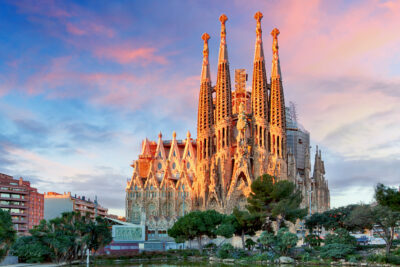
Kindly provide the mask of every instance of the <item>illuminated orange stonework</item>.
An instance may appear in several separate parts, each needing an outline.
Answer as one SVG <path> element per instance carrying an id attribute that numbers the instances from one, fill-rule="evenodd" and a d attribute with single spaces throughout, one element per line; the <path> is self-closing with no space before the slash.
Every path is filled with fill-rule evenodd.
<path id="1" fill-rule="evenodd" d="M 273 42 L 273 58 L 270 83 L 268 84 L 262 40 L 261 20 L 263 16 L 259 11 L 255 15 L 256 23 L 256 38 L 253 68 L 252 92 L 247 91 L 245 87 L 246 74 L 244 69 L 236 72 L 236 90 L 232 92 L 226 40 L 226 15 L 220 16 L 221 30 L 216 86 L 212 86 L 210 74 L 208 41 L 210 37 L 206 32 L 202 37 L 204 42 L 202 71 L 200 85 L 197 126 L 197 140 L 192 139 L 189 131 L 185 140 L 177 140 L 175 131 L 172 140 L 163 140 L 160 132 L 157 142 L 145 139 L 142 144 L 142 150 L 138 160 L 133 163 L 133 175 L 126 188 L 126 216 L 128 221 L 136 223 L 145 223 L 151 230 L 168 229 L 178 217 L 192 210 L 214 209 L 224 213 L 231 213 L 235 206 L 244 209 L 252 181 L 266 172 L 274 176 L 276 180 L 289 180 L 298 184 L 304 195 L 303 206 L 308 206 L 307 190 L 313 184 L 315 195 L 313 199 L 314 210 L 325 210 L 329 208 L 329 191 L 325 182 L 323 162 L 319 154 L 315 174 L 318 182 L 313 182 L 308 172 L 303 180 L 299 180 L 293 155 L 286 150 L 286 135 L 285 106 L 278 51 L 278 29 L 272 30 Z"/>

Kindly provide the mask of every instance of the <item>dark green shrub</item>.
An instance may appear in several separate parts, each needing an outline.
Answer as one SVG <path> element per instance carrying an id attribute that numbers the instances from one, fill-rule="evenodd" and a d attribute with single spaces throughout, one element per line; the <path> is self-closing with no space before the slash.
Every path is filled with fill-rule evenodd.
<path id="1" fill-rule="evenodd" d="M 14 255 L 19 257 L 19 261 L 23 262 L 32 263 L 40 263 L 46 261 L 50 261 L 52 257 L 52 252 L 50 248 L 37 240 L 37 239 L 31 236 L 25 236 L 17 239 L 17 242 L 12 246 L 11 253 Z"/>
<path id="2" fill-rule="evenodd" d="M 234 249 L 234 248 L 231 244 L 227 243 L 224 243 L 219 249 L 217 253 L 217 257 L 224 259 L 229 258 L 230 254 Z"/>
<path id="3" fill-rule="evenodd" d="M 275 254 L 271 251 L 267 252 L 266 252 L 259 254 L 254 255 L 251 259 L 255 261 L 272 261 L 277 258 L 276 254 Z"/>
<path id="4" fill-rule="evenodd" d="M 367 261 L 371 262 L 380 263 L 388 263 L 396 265 L 400 265 L 400 256 L 394 255 L 391 254 L 387 256 L 384 254 L 373 254 L 368 256 Z"/>
<path id="5" fill-rule="evenodd" d="M 354 246 L 347 244 L 335 243 L 331 243 L 333 244 L 328 244 L 322 247 L 320 251 L 320 256 L 323 258 L 334 259 L 334 260 L 338 259 L 342 259 L 346 257 L 348 255 L 354 253 L 355 250 Z"/>
<path id="6" fill-rule="evenodd" d="M 351 254 L 346 256 L 346 260 L 352 263 L 356 263 L 363 259 L 363 257 L 361 255 L 357 254 Z"/>
<path id="7" fill-rule="evenodd" d="M 309 235 L 305 237 L 305 242 L 311 246 L 312 247 L 319 247 L 321 245 L 322 239 L 317 235 L 313 234 L 309 234 Z"/>
<path id="8" fill-rule="evenodd" d="M 340 244 L 346 244 L 351 245 L 355 247 L 357 244 L 356 238 L 350 235 L 350 233 L 346 230 L 342 228 L 339 228 L 335 230 L 334 234 L 329 234 L 326 236 L 324 241 L 325 245 L 330 244 L 335 244 L 333 243 Z"/>

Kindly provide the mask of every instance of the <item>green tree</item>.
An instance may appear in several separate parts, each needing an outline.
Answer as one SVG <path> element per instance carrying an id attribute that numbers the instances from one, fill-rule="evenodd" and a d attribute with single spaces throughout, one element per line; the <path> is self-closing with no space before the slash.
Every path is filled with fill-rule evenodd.
<path id="1" fill-rule="evenodd" d="M 279 230 L 281 223 L 288 221 L 295 223 L 297 219 L 302 218 L 306 215 L 307 211 L 308 210 L 299 208 L 302 200 L 302 196 L 300 191 L 296 189 L 296 187 L 294 183 L 287 181 L 280 181 L 274 182 L 274 178 L 268 174 L 264 174 L 253 181 L 251 188 L 251 192 L 247 200 L 248 204 L 247 208 L 251 214 L 255 215 L 263 221 L 265 229 L 270 228 L 270 224 L 272 221 L 276 221 Z"/>
<path id="2" fill-rule="evenodd" d="M 315 213 L 306 219 L 305 225 L 311 232 L 314 230 L 319 230 L 323 227 L 327 230 L 334 230 L 339 228 L 343 228 L 349 230 L 349 231 L 354 230 L 358 226 L 351 224 L 351 220 L 348 219 L 354 209 L 360 205 L 348 205 L 348 206 L 336 208 L 334 209 L 328 210 L 322 213 Z"/>
<path id="3" fill-rule="evenodd" d="M 257 240 L 265 247 L 267 247 L 272 250 L 275 254 L 282 255 L 287 255 L 291 248 L 295 247 L 297 243 L 298 239 L 297 235 L 290 232 L 289 232 L 288 228 L 284 227 L 283 227 L 278 230 L 278 231 L 275 236 L 273 233 L 265 231 L 261 234 L 259 239 Z"/>
<path id="4" fill-rule="evenodd" d="M 16 232 L 13 227 L 12 220 L 10 213 L 1 209 L 0 210 L 0 261 L 6 256 L 12 245 L 15 242 L 16 238 Z"/>
<path id="5" fill-rule="evenodd" d="M 39 225 L 30 230 L 31 238 L 23 238 L 19 240 L 18 245 L 13 247 L 13 251 L 15 255 L 19 256 L 27 262 L 36 262 L 50 259 L 56 262 L 70 262 L 79 259 L 83 259 L 87 248 L 97 251 L 101 247 L 111 242 L 111 233 L 107 221 L 101 218 L 96 218 L 96 223 L 92 221 L 88 215 L 83 216 L 78 212 L 71 212 L 67 213 L 63 213 L 61 217 L 55 218 L 49 221 L 42 220 Z"/>
<path id="6" fill-rule="evenodd" d="M 87 245 L 87 248 L 93 251 L 96 256 L 96 252 L 101 248 L 102 248 L 112 242 L 112 235 L 110 229 L 109 230 L 110 226 L 107 220 L 103 218 L 98 216 L 99 217 L 96 217 L 95 221 L 91 221 L 86 225 L 86 229 L 85 230 L 87 235 L 85 236 L 84 240 Z"/>
<path id="7" fill-rule="evenodd" d="M 384 185 L 379 183 L 376 187 L 375 190 L 375 198 L 379 204 L 379 205 L 384 206 L 386 206 L 390 208 L 394 211 L 400 212 L 400 193 L 397 189 L 388 187 Z"/>
<path id="8" fill-rule="evenodd" d="M 359 231 L 363 232 L 367 229 L 372 229 L 374 225 L 375 221 L 374 215 L 373 215 L 371 207 L 368 205 L 356 205 L 352 210 L 348 216 L 344 219 L 344 224 L 345 228 L 351 231 Z"/>
<path id="9" fill-rule="evenodd" d="M 19 237 L 12 247 L 11 252 L 14 255 L 18 256 L 19 262 L 36 263 L 40 263 L 45 261 L 49 261 L 53 258 L 51 249 L 37 238 L 38 237 L 32 236 L 23 236 Z"/>
<path id="10" fill-rule="evenodd" d="M 245 245 L 246 247 L 249 251 L 253 249 L 256 244 L 257 243 L 250 238 L 248 238 L 247 240 L 246 238 Z"/>
<path id="11" fill-rule="evenodd" d="M 218 226 L 224 221 L 225 215 L 219 213 L 214 210 L 209 210 L 205 211 L 193 211 L 178 219 L 172 227 L 168 231 L 168 235 L 174 238 L 176 242 L 181 243 L 186 241 L 195 239 L 197 240 L 200 252 L 202 252 L 202 245 L 201 241 L 203 236 L 207 236 L 210 238 L 216 238 L 218 231 Z"/>
<path id="12" fill-rule="evenodd" d="M 242 246 L 244 250 L 246 248 L 245 239 L 246 235 L 254 236 L 258 230 L 260 230 L 262 226 L 262 222 L 257 214 L 252 214 L 247 211 L 242 211 L 235 207 L 232 214 L 228 216 L 226 216 L 222 223 L 218 228 L 217 234 L 224 236 L 228 238 L 233 235 L 240 236 L 242 241 Z"/>
<path id="13" fill-rule="evenodd" d="M 372 208 L 372 212 L 374 220 L 374 228 L 379 236 L 385 240 L 386 246 L 386 254 L 388 255 L 390 254 L 390 250 L 393 244 L 394 235 L 395 233 L 394 229 L 398 226 L 400 219 L 400 212 L 394 211 L 390 207 L 378 205 L 378 206 Z"/>
<path id="14" fill-rule="evenodd" d="M 349 233 L 346 229 L 342 228 L 337 228 L 333 234 L 329 234 L 326 236 L 324 241 L 325 245 L 321 249 L 321 257 L 326 258 L 337 259 L 341 259 L 354 252 L 357 244 L 356 239 L 352 236 Z"/>

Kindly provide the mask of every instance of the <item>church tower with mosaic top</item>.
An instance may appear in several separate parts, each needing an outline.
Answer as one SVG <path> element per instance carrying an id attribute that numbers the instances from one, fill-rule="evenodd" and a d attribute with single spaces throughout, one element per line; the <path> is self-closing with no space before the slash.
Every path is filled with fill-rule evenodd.
<path id="1" fill-rule="evenodd" d="M 149 229 L 163 235 L 179 217 L 193 210 L 213 209 L 223 213 L 230 214 L 235 206 L 245 210 L 247 196 L 251 193 L 251 184 L 253 180 L 265 173 L 272 175 L 276 180 L 291 180 L 303 194 L 303 207 L 311 207 L 312 212 L 328 210 L 330 206 L 330 201 L 328 185 L 325 179 L 325 168 L 321 156 L 321 151 L 317 151 L 315 159 L 314 173 L 311 177 L 310 148 L 308 142 L 303 155 L 309 170 L 299 172 L 296 166 L 296 158 L 287 144 L 287 119 L 279 54 L 278 38 L 280 31 L 276 28 L 272 30 L 272 62 L 270 80 L 268 80 L 264 54 L 261 21 L 263 17 L 262 12 L 257 12 L 254 17 L 256 22 L 256 32 L 251 91 L 246 88 L 247 73 L 244 69 L 235 70 L 235 90 L 232 91 L 227 39 L 227 16 L 223 14 L 219 18 L 221 26 L 216 83 L 212 85 L 208 42 L 211 36 L 205 32 L 202 36 L 203 44 L 203 57 L 200 83 L 196 139 L 188 131 L 185 139 L 179 140 L 174 131 L 170 140 L 165 140 L 160 132 L 157 141 L 143 140 L 139 158 L 132 163 L 133 174 L 126 187 L 126 219 L 133 223 L 144 223 Z"/>

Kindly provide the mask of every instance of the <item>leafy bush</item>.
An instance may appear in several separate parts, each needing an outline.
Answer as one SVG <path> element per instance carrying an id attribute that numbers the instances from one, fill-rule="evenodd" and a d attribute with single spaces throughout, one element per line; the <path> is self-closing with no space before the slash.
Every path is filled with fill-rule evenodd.
<path id="1" fill-rule="evenodd" d="M 256 244 L 256 242 L 255 242 L 250 238 L 248 238 L 247 240 L 246 238 L 245 245 L 248 250 L 252 250 Z"/>
<path id="2" fill-rule="evenodd" d="M 280 228 L 276 236 L 276 246 L 281 254 L 282 255 L 287 255 L 290 249 L 296 246 L 298 239 L 297 235 L 292 233 L 286 228 Z"/>
<path id="3" fill-rule="evenodd" d="M 13 255 L 18 256 L 20 261 L 30 263 L 38 263 L 51 260 L 52 256 L 53 257 L 51 249 L 38 240 L 34 237 L 30 236 L 26 236 L 18 238 L 16 243 L 12 247 L 11 252 Z"/>
<path id="4" fill-rule="evenodd" d="M 251 259 L 255 261 L 272 261 L 277 258 L 277 255 L 271 251 L 267 252 L 266 252 L 259 254 L 254 255 Z"/>
<path id="5" fill-rule="evenodd" d="M 231 252 L 235 249 L 234 248 L 231 244 L 227 243 L 224 243 L 219 249 L 217 253 L 217 257 L 222 258 L 220 259 L 225 259 L 229 257 Z"/>
<path id="6" fill-rule="evenodd" d="M 305 237 L 305 242 L 311 246 L 312 247 L 319 247 L 321 245 L 322 239 L 317 235 L 313 234 L 309 234 L 309 235 Z"/>
<path id="7" fill-rule="evenodd" d="M 229 258 L 238 259 L 246 258 L 248 255 L 246 251 L 242 249 L 235 249 L 230 253 Z"/>
<path id="8" fill-rule="evenodd" d="M 356 238 L 350 235 L 350 233 L 346 230 L 342 228 L 339 228 L 335 230 L 334 234 L 328 234 L 325 238 L 325 242 L 324 240 L 325 245 L 330 244 L 346 244 L 354 246 L 358 245 L 357 244 Z"/>
<path id="9" fill-rule="evenodd" d="M 391 254 L 387 256 L 384 254 L 373 254 L 368 256 L 367 261 L 371 262 L 380 263 L 388 263 L 396 265 L 400 265 L 400 256 L 395 255 L 391 255 Z"/>
<path id="10" fill-rule="evenodd" d="M 320 254 L 322 258 L 337 259 L 342 259 L 346 257 L 348 255 L 353 253 L 355 249 L 354 246 L 347 244 L 336 243 L 332 243 L 326 245 L 321 248 L 320 253 Z"/>
<path id="11" fill-rule="evenodd" d="M 306 252 L 305 252 L 300 255 L 300 259 L 302 262 L 306 262 L 310 261 L 311 257 L 310 253 Z"/>
<path id="12" fill-rule="evenodd" d="M 356 263 L 363 259 L 363 257 L 361 255 L 357 254 L 351 254 L 346 256 L 347 261 L 351 262 L 352 263 Z"/>
<path id="13" fill-rule="evenodd" d="M 6 256 L 12 245 L 15 241 L 16 237 L 16 232 L 13 227 L 12 219 L 10 213 L 1 209 L 0 210 L 0 262 Z"/>

